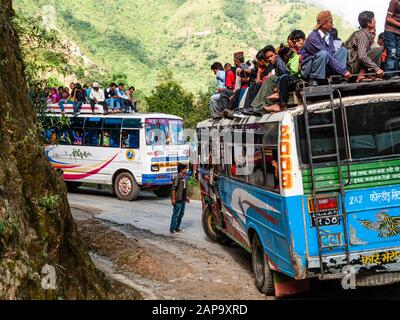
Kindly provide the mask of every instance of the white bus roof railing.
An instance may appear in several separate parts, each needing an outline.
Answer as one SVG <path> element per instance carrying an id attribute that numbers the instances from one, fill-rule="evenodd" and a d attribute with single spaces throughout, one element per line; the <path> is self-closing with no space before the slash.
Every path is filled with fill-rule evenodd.
<path id="1" fill-rule="evenodd" d="M 158 118 L 174 120 L 184 120 L 181 117 L 173 115 L 161 113 L 110 113 L 103 116 L 103 106 L 99 105 L 95 105 L 95 112 L 96 116 L 107 117 L 135 118 L 146 119 Z M 61 110 L 58 104 L 48 104 L 48 114 L 51 115 L 57 116 L 61 115 Z M 87 104 L 83 104 L 81 110 L 81 116 L 88 116 L 92 115 L 91 105 Z M 72 104 L 65 104 L 64 106 L 65 114 L 68 116 L 72 116 L 74 113 Z"/>
<path id="2" fill-rule="evenodd" d="M 80 110 L 81 114 L 92 114 L 92 110 L 90 104 L 83 104 Z M 57 104 L 49 104 L 48 107 L 49 111 L 56 113 L 60 113 L 62 112 L 60 106 Z M 65 104 L 64 107 L 64 112 L 67 114 L 72 114 L 74 113 L 73 104 Z M 94 112 L 97 114 L 102 114 L 104 113 L 104 109 L 102 105 L 96 104 L 94 108 Z"/>

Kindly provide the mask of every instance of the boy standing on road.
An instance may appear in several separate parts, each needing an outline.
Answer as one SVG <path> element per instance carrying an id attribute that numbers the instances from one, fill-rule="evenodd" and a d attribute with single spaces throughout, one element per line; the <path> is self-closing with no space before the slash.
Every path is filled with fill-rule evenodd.
<path id="1" fill-rule="evenodd" d="M 175 178 L 173 182 L 172 189 L 172 197 L 173 213 L 171 221 L 170 230 L 171 234 L 179 233 L 184 231 L 183 229 L 179 229 L 184 215 L 185 208 L 185 204 L 190 202 L 187 196 L 187 183 L 186 179 L 187 165 L 180 163 L 178 166 L 178 174 Z"/>

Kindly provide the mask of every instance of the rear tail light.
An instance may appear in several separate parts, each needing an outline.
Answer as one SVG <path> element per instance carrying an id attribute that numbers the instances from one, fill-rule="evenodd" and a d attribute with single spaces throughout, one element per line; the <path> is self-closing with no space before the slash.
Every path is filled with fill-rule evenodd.
<path id="1" fill-rule="evenodd" d="M 327 211 L 338 210 L 338 201 L 337 197 L 327 197 L 325 198 L 319 198 L 315 200 L 317 207 L 317 211 L 321 212 L 322 211 Z M 314 201 L 311 197 L 309 200 L 309 211 L 311 212 L 315 212 Z"/>

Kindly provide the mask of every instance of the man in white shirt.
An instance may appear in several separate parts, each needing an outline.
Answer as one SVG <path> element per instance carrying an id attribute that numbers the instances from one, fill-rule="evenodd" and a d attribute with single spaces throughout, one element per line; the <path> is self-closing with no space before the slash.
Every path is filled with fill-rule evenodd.
<path id="1" fill-rule="evenodd" d="M 92 115 L 93 114 L 95 113 L 94 108 L 95 110 L 95 105 L 98 104 L 103 106 L 104 114 L 107 114 L 108 112 L 108 106 L 106 102 L 105 101 L 105 95 L 103 90 L 100 90 L 99 85 L 97 82 L 93 82 L 92 89 L 90 93 L 90 103 L 92 111 Z"/>

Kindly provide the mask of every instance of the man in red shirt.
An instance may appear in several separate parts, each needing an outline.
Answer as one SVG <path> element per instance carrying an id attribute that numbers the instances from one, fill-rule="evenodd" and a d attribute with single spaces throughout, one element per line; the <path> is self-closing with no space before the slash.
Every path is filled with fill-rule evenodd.
<path id="1" fill-rule="evenodd" d="M 220 103 L 222 112 L 228 108 L 228 105 L 230 101 L 230 98 L 233 96 L 235 87 L 236 77 L 235 73 L 232 68 L 232 66 L 230 63 L 226 63 L 224 67 L 225 73 L 225 83 L 226 89 L 223 90 L 220 95 Z"/>
<path id="2" fill-rule="evenodd" d="M 385 65 L 385 71 L 389 73 L 388 76 L 392 78 L 399 77 L 393 73 L 399 70 L 400 50 L 400 0 L 391 0 L 389 6 L 386 19 L 384 38 L 384 43 L 387 54 L 387 57 Z"/>
<path id="3" fill-rule="evenodd" d="M 230 63 L 226 63 L 224 67 L 224 68 L 226 75 L 226 88 L 230 90 L 234 90 L 235 89 L 235 85 L 236 77 L 235 73 L 232 68 L 232 66 Z"/>

